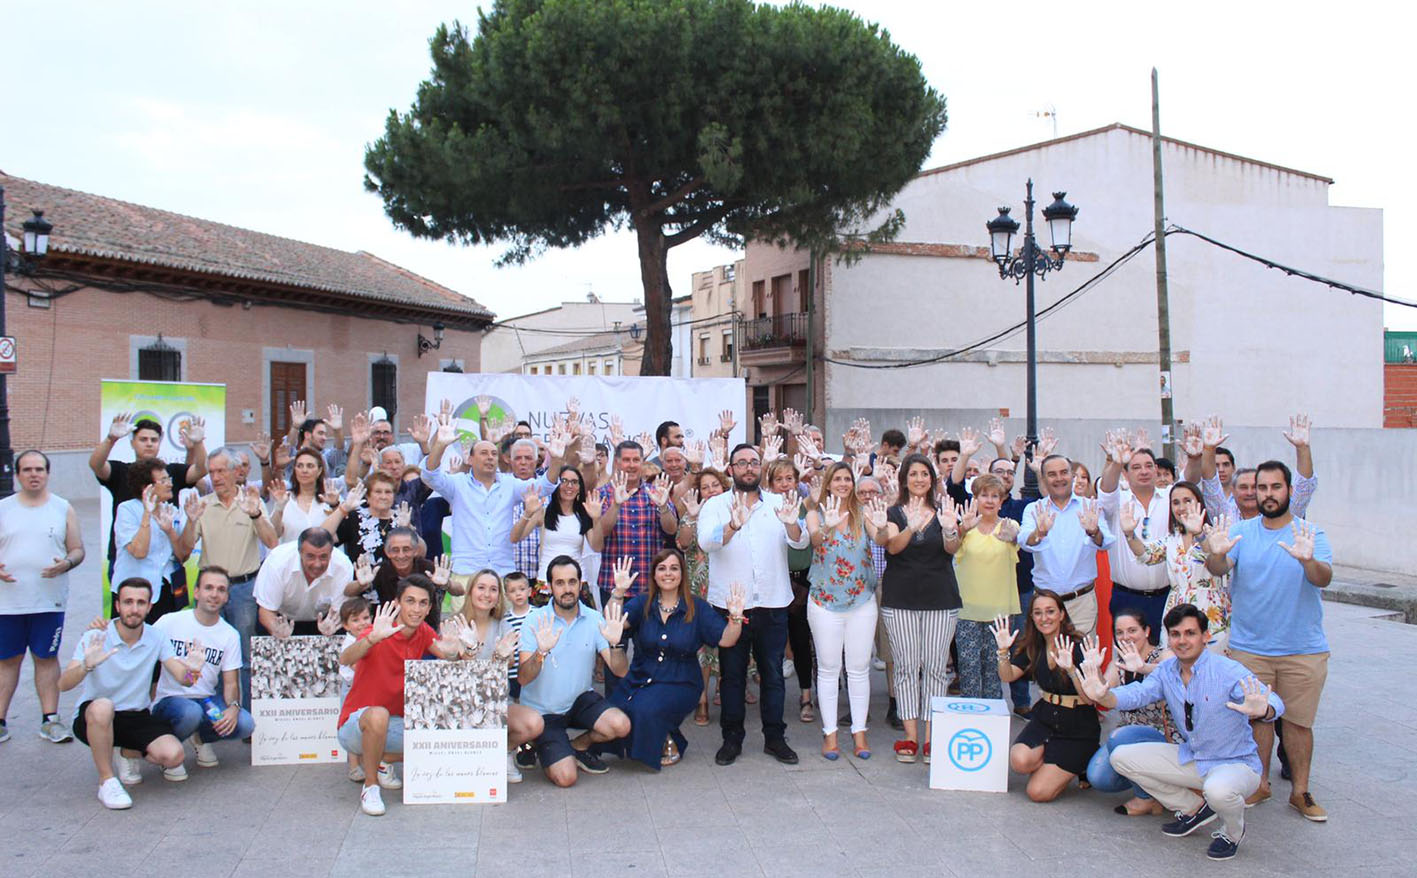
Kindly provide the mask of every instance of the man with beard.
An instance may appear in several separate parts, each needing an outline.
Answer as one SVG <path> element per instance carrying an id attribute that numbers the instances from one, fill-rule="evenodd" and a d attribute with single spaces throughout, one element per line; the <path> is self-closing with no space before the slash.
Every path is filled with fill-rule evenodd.
<path id="1" fill-rule="evenodd" d="M 547 564 L 552 596 L 550 604 L 530 611 L 520 629 L 518 678 L 521 685 L 521 704 L 541 715 L 543 727 L 534 742 L 537 756 L 548 779 L 561 788 L 574 785 L 580 771 L 599 775 L 609 770 L 602 760 L 588 749 L 594 744 L 623 738 L 630 733 L 631 719 L 592 687 L 597 655 L 616 677 L 625 675 L 629 666 L 624 646 L 620 644 L 624 623 L 622 605 L 607 603 L 605 616 L 581 602 L 581 570 L 578 561 L 561 554 Z M 568 737 L 567 728 L 586 730 L 573 741 Z"/>
<path id="2" fill-rule="evenodd" d="M 1268 461 L 1257 466 L 1256 483 L 1260 516 L 1213 532 L 1206 541 L 1208 571 L 1215 575 L 1231 573 L 1230 588 L 1232 602 L 1230 655 L 1253 672 L 1258 679 L 1278 693 L 1286 705 L 1284 739 L 1292 776 L 1291 805 L 1310 821 L 1325 822 L 1327 815 L 1308 792 L 1313 746 L 1312 727 L 1326 676 L 1329 650 L 1324 632 L 1321 592 L 1332 580 L 1332 552 L 1324 531 L 1295 516 L 1290 507 L 1291 475 L 1287 466 L 1279 461 Z M 1254 729 L 1262 766 L 1262 781 L 1252 800 L 1255 804 L 1269 798 L 1269 757 L 1275 735 L 1270 725 L 1257 724 Z"/>
<path id="3" fill-rule="evenodd" d="M 744 443 L 735 447 L 728 458 L 734 489 L 705 501 L 699 513 L 699 544 L 710 560 L 707 599 L 726 619 L 731 585 L 742 583 L 746 591 L 745 612 L 747 619 L 742 636 L 732 647 L 720 647 L 722 745 L 714 758 L 718 765 L 731 765 L 742 752 L 749 650 L 756 659 L 761 679 L 760 707 L 766 752 L 784 764 L 796 764 L 799 759 L 785 738 L 786 726 L 783 719 L 785 688 L 782 670 L 788 629 L 788 607 L 793 599 L 788 562 L 788 548 L 803 549 L 810 544 L 809 536 L 797 514 L 797 503 L 774 493 L 760 491 L 761 458 L 756 446 Z"/>
<path id="4" fill-rule="evenodd" d="M 337 726 L 340 747 L 360 757 L 365 779 L 361 794 L 361 810 L 372 817 L 386 813 L 380 789 L 380 763 L 403 761 L 404 662 L 429 657 L 455 661 L 462 656 L 462 644 L 453 625 L 440 637 L 425 621 L 432 604 L 435 588 L 428 578 L 416 573 L 400 582 L 396 601 L 382 605 L 368 630 L 340 653 L 340 664 L 356 668 L 353 682 L 342 706 Z M 385 782 L 397 775 L 384 771 Z"/>
<path id="5" fill-rule="evenodd" d="M 1213 519 L 1225 514 L 1235 520 L 1250 519 L 1259 514 L 1255 485 L 1255 470 L 1250 468 L 1236 469 L 1233 454 L 1221 444 L 1229 438 L 1223 431 L 1223 423 L 1219 417 L 1211 416 L 1202 428 L 1201 478 L 1199 483 L 1207 509 Z M 1290 429 L 1283 432 L 1284 437 L 1295 449 L 1295 471 L 1290 501 L 1294 515 L 1303 517 L 1317 487 L 1310 440 L 1311 426 L 1308 415 L 1298 414 L 1290 418 Z"/>
<path id="6" fill-rule="evenodd" d="M 113 601 L 116 617 L 101 630 L 86 631 L 59 681 L 60 692 L 81 687 L 73 722 L 73 735 L 89 746 L 100 781 L 98 798 L 106 808 L 120 810 L 133 806 L 124 785 L 142 782 L 140 757 L 168 769 L 182 765 L 185 750 L 167 722 L 149 713 L 151 687 L 157 661 L 187 688 L 200 681 L 203 659 L 188 655 L 194 666 L 177 657 L 171 643 L 144 622 L 151 607 L 152 587 L 145 579 L 129 578 L 118 584 Z M 117 777 L 114 771 L 113 746 L 120 748 Z"/>

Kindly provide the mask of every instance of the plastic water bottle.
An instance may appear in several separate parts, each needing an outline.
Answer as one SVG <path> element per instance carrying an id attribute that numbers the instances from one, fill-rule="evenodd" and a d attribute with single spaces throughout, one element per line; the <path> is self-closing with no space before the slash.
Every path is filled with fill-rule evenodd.
<path id="1" fill-rule="evenodd" d="M 217 703 L 213 697 L 209 696 L 201 699 L 200 703 L 209 722 L 214 724 L 220 721 L 224 714 L 224 709 Z"/>

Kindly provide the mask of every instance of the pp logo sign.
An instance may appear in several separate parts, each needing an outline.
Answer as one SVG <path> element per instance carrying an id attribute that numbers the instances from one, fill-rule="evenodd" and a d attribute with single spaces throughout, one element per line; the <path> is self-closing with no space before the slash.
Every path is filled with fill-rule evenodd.
<path id="1" fill-rule="evenodd" d="M 990 709 L 988 705 L 972 702 L 949 702 L 946 708 L 954 712 L 967 713 L 987 713 Z"/>
<path id="2" fill-rule="evenodd" d="M 950 738 L 947 749 L 948 757 L 953 765 L 961 771 L 969 772 L 978 771 L 988 764 L 992 756 L 992 745 L 988 737 L 982 732 L 976 729 L 961 729 Z"/>

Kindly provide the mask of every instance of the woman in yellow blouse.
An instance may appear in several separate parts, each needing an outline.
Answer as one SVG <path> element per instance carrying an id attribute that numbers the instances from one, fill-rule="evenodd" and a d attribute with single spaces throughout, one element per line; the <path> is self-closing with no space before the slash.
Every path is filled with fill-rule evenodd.
<path id="1" fill-rule="evenodd" d="M 973 481 L 973 499 L 961 515 L 962 543 L 953 561 L 963 603 L 955 633 L 960 691 L 965 697 L 998 699 L 1003 697 L 1001 683 L 994 665 L 995 643 L 989 625 L 1000 615 L 1017 615 L 1020 611 L 1016 581 L 1018 523 L 998 515 L 1006 494 L 1002 481 L 994 474 L 983 474 Z"/>

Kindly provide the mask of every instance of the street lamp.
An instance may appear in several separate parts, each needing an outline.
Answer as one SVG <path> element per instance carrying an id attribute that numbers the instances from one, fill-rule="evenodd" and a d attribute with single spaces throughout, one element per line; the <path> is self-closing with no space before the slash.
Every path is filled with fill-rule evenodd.
<path id="1" fill-rule="evenodd" d="M 1001 279 L 1026 280 L 1027 391 L 1026 408 L 1026 432 L 1030 455 L 1037 442 L 1036 359 L 1036 332 L 1034 278 L 1045 279 L 1048 272 L 1061 269 L 1066 255 L 1071 250 L 1071 227 L 1079 209 L 1064 201 L 1065 192 L 1055 192 L 1053 202 L 1041 212 L 1048 225 L 1052 243 L 1051 252 L 1038 248 L 1033 229 L 1033 183 L 1029 178 L 1026 189 L 1024 237 L 1020 254 L 1014 257 L 1011 242 L 1020 224 L 1010 216 L 1010 207 L 998 207 L 998 216 L 986 223 L 990 235 L 991 255 L 998 267 Z"/>
<path id="2" fill-rule="evenodd" d="M 22 224 L 23 252 L 11 254 L 4 232 L 4 188 L 0 186 L 0 337 L 6 336 L 5 315 L 4 275 L 12 271 L 18 274 L 32 274 L 37 261 L 47 254 L 52 224 L 43 218 L 43 210 L 33 210 L 33 217 Z M 13 494 L 13 449 L 11 445 L 7 377 L 5 373 L 0 372 L 0 499 Z"/>
<path id="3" fill-rule="evenodd" d="M 420 331 L 417 336 L 417 342 L 418 356 L 421 358 L 424 354 L 441 348 L 441 343 L 444 337 L 445 326 L 440 322 L 433 322 L 434 338 L 430 339 L 422 335 Z"/>

